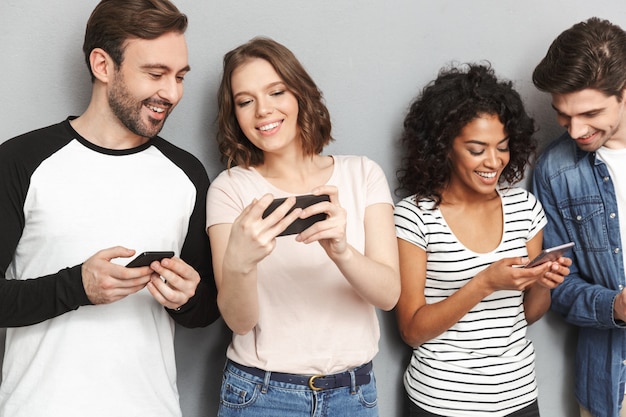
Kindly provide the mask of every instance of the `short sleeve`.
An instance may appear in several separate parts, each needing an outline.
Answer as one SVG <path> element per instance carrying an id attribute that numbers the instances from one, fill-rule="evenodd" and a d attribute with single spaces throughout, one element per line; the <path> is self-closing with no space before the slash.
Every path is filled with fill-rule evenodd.
<path id="1" fill-rule="evenodd" d="M 396 205 L 394 213 L 394 218 L 396 230 L 396 236 L 401 239 L 405 240 L 419 247 L 425 251 L 428 244 L 427 238 L 428 234 L 427 226 L 424 220 L 424 214 L 420 208 L 415 203 L 414 196 L 410 196 L 402 200 Z"/>

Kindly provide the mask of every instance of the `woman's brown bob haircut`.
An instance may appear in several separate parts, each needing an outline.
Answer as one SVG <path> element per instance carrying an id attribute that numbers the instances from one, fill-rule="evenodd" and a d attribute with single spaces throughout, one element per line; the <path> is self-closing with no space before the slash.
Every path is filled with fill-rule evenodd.
<path id="1" fill-rule="evenodd" d="M 246 167 L 262 164 L 264 160 L 263 152 L 251 143 L 244 135 L 236 119 L 231 80 L 233 72 L 239 67 L 252 59 L 259 58 L 270 63 L 291 93 L 296 97 L 298 104 L 298 115 L 297 122 L 300 138 L 305 155 L 313 155 L 321 153 L 324 147 L 332 141 L 330 116 L 327 108 L 323 101 L 322 93 L 292 52 L 284 46 L 269 38 L 257 37 L 227 53 L 224 57 L 222 78 L 218 93 L 218 130 L 217 139 L 222 158 L 229 168 L 236 165 Z"/>
<path id="2" fill-rule="evenodd" d="M 187 17 L 183 14 L 169 0 L 102 0 L 93 11 L 87 23 L 83 47 L 86 62 L 91 74 L 92 83 L 95 79 L 90 64 L 90 54 L 96 48 L 100 48 L 107 52 L 114 62 L 118 69 L 122 63 L 126 41 L 130 39 L 144 39 L 148 40 L 155 39 L 168 32 L 184 33 L 188 23 Z"/>

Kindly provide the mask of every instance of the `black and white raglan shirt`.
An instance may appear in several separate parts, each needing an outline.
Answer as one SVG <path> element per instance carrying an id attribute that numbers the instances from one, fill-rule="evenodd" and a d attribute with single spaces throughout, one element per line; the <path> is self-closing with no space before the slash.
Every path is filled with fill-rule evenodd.
<path id="1" fill-rule="evenodd" d="M 8 327 L 0 390 L 0 414 L 4 417 L 134 416 L 169 417 L 181 415 L 177 390 L 174 348 L 174 321 L 188 327 L 206 326 L 217 318 L 216 297 L 208 238 L 205 231 L 206 197 L 209 180 L 203 165 L 191 154 L 156 136 L 137 148 L 122 150 L 103 149 L 89 142 L 74 131 L 68 120 L 25 134 L 0 144 L 0 327 Z M 147 289 L 110 304 L 93 306 L 87 298 L 82 284 L 81 263 L 100 250 L 119 245 L 134 249 L 138 252 L 170 249 L 198 271 L 202 279 L 194 297 L 179 311 L 168 310 L 155 301 Z M 113 259 L 115 263 L 126 264 L 130 259 Z"/>

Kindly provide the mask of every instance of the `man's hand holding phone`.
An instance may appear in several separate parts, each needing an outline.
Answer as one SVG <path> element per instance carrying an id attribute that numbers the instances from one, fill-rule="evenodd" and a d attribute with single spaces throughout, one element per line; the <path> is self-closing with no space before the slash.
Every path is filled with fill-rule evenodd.
<path id="1" fill-rule="evenodd" d="M 188 301 L 194 294 L 200 279 L 199 274 L 194 269 L 179 258 L 173 258 L 174 252 L 147 252 L 139 255 L 126 266 L 118 265 L 110 261 L 115 258 L 127 258 L 134 255 L 136 251 L 118 246 L 99 251 L 82 264 L 81 269 L 84 288 L 88 298 L 94 304 L 106 304 L 114 302 L 137 292 L 146 287 L 157 301 L 164 306 L 173 309 L 177 309 Z"/>
<path id="2" fill-rule="evenodd" d="M 170 309 L 175 310 L 179 308 L 187 302 L 195 293 L 198 285 L 201 279 L 199 274 L 196 270 L 178 257 L 165 258 L 151 265 L 155 273 L 150 281 L 146 286 L 154 298 L 162 305 Z"/>
<path id="3" fill-rule="evenodd" d="M 117 246 L 99 251 L 84 262 L 81 266 L 82 279 L 85 292 L 87 296 L 92 304 L 108 304 L 119 300 L 144 288 L 150 280 L 154 271 L 148 267 L 129 268 L 110 262 L 115 258 L 127 258 L 134 255 L 136 251 L 119 246 Z"/>
<path id="4" fill-rule="evenodd" d="M 195 293 L 196 288 L 200 281 L 200 277 L 197 271 L 179 258 L 174 258 L 174 252 L 168 251 L 152 251 L 148 252 L 144 252 L 127 264 L 127 268 L 134 268 L 146 266 L 150 266 L 154 272 L 150 281 L 146 286 L 155 299 L 162 305 L 171 309 L 178 309 L 188 301 Z"/>
<path id="5" fill-rule="evenodd" d="M 150 251 L 142 253 L 126 265 L 127 268 L 137 268 L 149 266 L 155 272 L 152 275 L 151 282 L 147 284 L 148 289 L 156 300 L 162 305 L 171 309 L 177 309 L 188 301 L 195 293 L 196 288 L 200 280 L 200 274 L 179 258 L 173 259 L 175 252 L 167 251 Z"/>

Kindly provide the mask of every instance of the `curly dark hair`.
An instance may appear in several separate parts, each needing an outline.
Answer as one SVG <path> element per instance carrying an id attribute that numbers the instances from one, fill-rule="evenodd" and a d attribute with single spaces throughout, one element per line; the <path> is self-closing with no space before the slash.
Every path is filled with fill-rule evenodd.
<path id="1" fill-rule="evenodd" d="M 553 41 L 545 56 L 535 69 L 532 76 L 533 82 L 539 90 L 550 93 L 567 94 L 589 88 L 599 90 L 609 97 L 614 96 L 621 101 L 623 92 L 626 85 L 626 32 L 618 26 L 607 20 L 592 17 L 586 21 L 578 23 L 563 32 Z"/>
<path id="2" fill-rule="evenodd" d="M 280 43 L 266 37 L 257 37 L 225 54 L 223 62 L 223 73 L 218 92 L 218 128 L 217 139 L 222 161 L 226 163 L 228 168 L 234 165 L 246 167 L 262 164 L 264 160 L 263 152 L 251 143 L 244 135 L 236 119 L 231 80 L 233 72 L 242 65 L 255 58 L 263 59 L 270 63 L 291 93 L 296 97 L 298 104 L 298 114 L 297 123 L 305 155 L 312 155 L 321 153 L 324 147 L 332 141 L 330 114 L 324 102 L 322 94 L 312 79 L 291 51 Z"/>
<path id="3" fill-rule="evenodd" d="M 490 65 L 470 64 L 442 69 L 436 79 L 428 84 L 412 103 L 404 120 L 404 129 L 400 139 L 404 156 L 397 174 L 399 185 L 398 190 L 406 191 L 408 195 L 415 194 L 416 202 L 424 198 L 434 199 L 436 206 L 441 203 L 441 194 L 451 179 L 452 167 L 449 156 L 454 140 L 468 123 L 482 115 L 497 115 L 509 138 L 510 161 L 504 169 L 498 182 L 513 184 L 523 179 L 526 165 L 537 149 L 537 142 L 533 136 L 536 130 L 533 119 L 526 113 L 520 95 L 514 90 L 510 81 L 499 81 Z"/>

